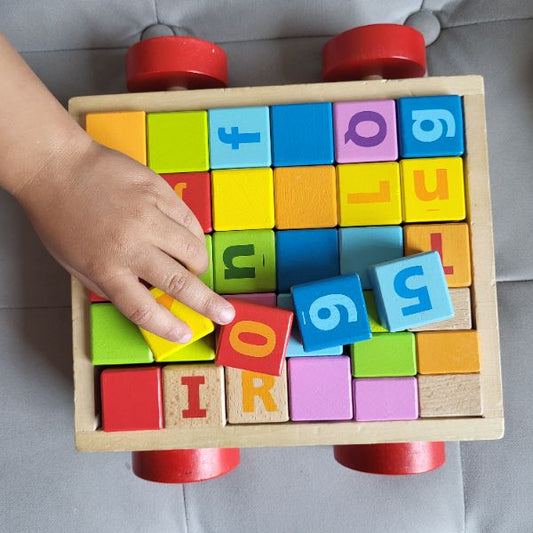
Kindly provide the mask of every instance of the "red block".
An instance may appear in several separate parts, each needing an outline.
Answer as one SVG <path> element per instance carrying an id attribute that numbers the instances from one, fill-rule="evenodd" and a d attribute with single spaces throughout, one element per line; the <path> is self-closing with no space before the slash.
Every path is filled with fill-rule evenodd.
<path id="1" fill-rule="evenodd" d="M 146 367 L 142 368 L 116 368 L 104 370 L 101 375 L 102 429 L 107 432 L 138 430 L 154 430 L 163 428 L 163 410 L 161 376 L 161 369 L 157 367 Z"/>
<path id="2" fill-rule="evenodd" d="M 235 308 L 236 314 L 235 319 L 229 324 L 221 327 L 217 350 L 216 364 L 256 372 L 277 376 L 281 375 L 283 362 L 286 351 L 292 325 L 293 315 L 291 311 L 260 305 L 245 301 L 227 298 Z"/>
<path id="3" fill-rule="evenodd" d="M 88 291 L 89 298 L 91 303 L 98 303 L 109 302 L 109 300 L 105 298 L 102 298 L 92 291 Z"/>
<path id="4" fill-rule="evenodd" d="M 205 234 L 212 231 L 211 200 L 211 190 L 210 175 L 207 171 L 203 173 L 185 173 L 163 174 L 161 175 L 192 211 L 200 223 Z"/>

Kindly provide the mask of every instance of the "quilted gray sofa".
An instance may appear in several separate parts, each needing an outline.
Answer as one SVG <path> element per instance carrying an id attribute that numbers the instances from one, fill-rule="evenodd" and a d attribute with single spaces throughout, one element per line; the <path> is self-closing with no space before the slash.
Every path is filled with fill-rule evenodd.
<path id="1" fill-rule="evenodd" d="M 191 486 L 166 486 L 144 482 L 131 475 L 130 454 L 80 454 L 74 451 L 73 436 L 69 278 L 46 253 L 17 204 L 3 192 L 0 197 L 0 529 L 4 532 L 296 532 L 528 532 L 533 531 L 533 510 L 530 504 L 533 487 L 533 367 L 530 348 L 533 344 L 533 232 L 528 230 L 533 213 L 533 104 L 533 2 L 529 0 L 378 0 L 371 2 L 360 0 L 255 0 L 89 0 L 54 1 L 19 0 L 0 4 L 0 27 L 63 104 L 72 96 L 125 91 L 124 60 L 126 48 L 144 35 L 180 33 L 191 34 L 217 42 L 228 52 L 231 86 L 320 81 L 320 51 L 327 38 L 353 26 L 379 22 L 407 23 L 422 29 L 428 42 L 429 75 L 483 74 L 486 88 L 507 433 L 503 441 L 447 444 L 448 463 L 438 471 L 413 478 L 384 478 L 349 471 L 334 463 L 331 448 L 243 449 L 240 469 L 220 479 Z"/>

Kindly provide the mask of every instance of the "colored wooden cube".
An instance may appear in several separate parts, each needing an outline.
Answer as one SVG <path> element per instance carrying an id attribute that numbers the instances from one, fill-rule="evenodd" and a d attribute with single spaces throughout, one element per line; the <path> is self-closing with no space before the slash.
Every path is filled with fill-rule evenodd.
<path id="1" fill-rule="evenodd" d="M 246 301 L 261 305 L 272 307 L 276 307 L 277 300 L 275 293 L 251 293 L 247 294 L 232 294 L 230 298 L 245 301 Z"/>
<path id="2" fill-rule="evenodd" d="M 205 235 L 206 249 L 208 257 L 209 262 L 208 269 L 204 273 L 199 276 L 199 279 L 206 285 L 214 291 L 214 278 L 213 255 L 213 250 L 212 235 Z"/>
<path id="3" fill-rule="evenodd" d="M 376 377 L 393 377 L 414 376 L 417 372 L 415 340 L 415 335 L 410 332 L 399 332 L 395 333 L 378 333 L 373 335 L 371 339 L 357 343 L 351 345 L 352 371 L 353 376 L 357 378 Z"/>
<path id="4" fill-rule="evenodd" d="M 403 240 L 403 232 L 401 226 L 370 226 L 364 227 L 341 228 L 339 232 L 340 260 L 340 271 L 341 275 L 358 273 L 363 289 L 370 289 L 371 285 L 368 273 L 368 268 L 375 264 L 403 257 L 404 253 Z"/>
<path id="5" fill-rule="evenodd" d="M 153 357 L 149 347 L 135 324 L 122 315 L 111 303 L 98 303 L 90 305 L 91 356 L 93 365 L 107 365 L 149 363 L 153 361 Z"/>
<path id="6" fill-rule="evenodd" d="M 293 313 L 289 311 L 255 304 L 250 302 L 228 299 L 234 306 L 236 313 L 234 320 L 229 324 L 221 326 L 218 342 L 216 363 L 224 366 L 279 376 L 281 372 L 293 320 Z"/>
<path id="7" fill-rule="evenodd" d="M 279 292 L 288 292 L 292 286 L 339 275 L 339 254 L 338 235 L 336 229 L 310 229 L 308 230 L 295 230 L 277 231 L 276 236 L 276 258 L 277 284 Z"/>
<path id="8" fill-rule="evenodd" d="M 420 157 L 459 156 L 464 153 L 464 134 L 463 117 L 461 97 L 456 95 L 439 95 L 441 96 L 410 97 L 398 98 L 399 140 L 401 157 L 407 158 Z"/>
<path id="9" fill-rule="evenodd" d="M 213 236 L 213 256 L 216 292 L 223 294 L 265 292 L 271 292 L 276 290 L 276 259 L 275 238 L 273 230 L 252 230 L 248 231 L 215 232 Z"/>
<path id="10" fill-rule="evenodd" d="M 411 420 L 417 419 L 419 415 L 417 379 L 413 377 L 392 377 L 388 378 L 366 378 L 353 380 L 353 391 L 355 418 L 356 421 L 378 421 Z"/>
<path id="11" fill-rule="evenodd" d="M 161 378 L 161 369 L 157 367 L 138 367 L 136 368 L 122 368 L 106 369 L 102 371 L 100 378 L 102 421 L 102 430 L 108 432 L 121 431 L 154 430 L 163 429 L 163 412 Z"/>
<path id="12" fill-rule="evenodd" d="M 226 391 L 228 414 L 228 423 L 233 424 L 262 423 L 270 423 L 285 422 L 289 420 L 288 405 L 287 375 L 285 362 L 283 361 L 281 376 L 277 376 L 229 367 L 225 369 L 226 381 Z"/>
<path id="13" fill-rule="evenodd" d="M 454 313 L 440 258 L 438 252 L 428 252 L 375 265 L 369 270 L 376 303 L 381 323 L 391 332 L 399 331 L 418 326 L 451 318 Z"/>
<path id="14" fill-rule="evenodd" d="M 407 159 L 400 161 L 404 216 L 404 221 L 409 222 L 458 221 L 465 219 L 465 198 L 463 168 L 463 160 L 459 157 L 451 157 L 447 158 Z"/>
<path id="15" fill-rule="evenodd" d="M 215 333 L 212 333 L 201 338 L 193 342 L 188 344 L 180 350 L 171 352 L 165 356 L 158 356 L 157 362 L 194 362 L 213 361 L 215 358 L 216 349 L 215 342 Z"/>
<path id="16" fill-rule="evenodd" d="M 273 166 L 325 165 L 333 163 L 333 151 L 332 107 L 331 103 L 303 103 L 301 104 L 277 105 L 271 106 L 271 121 Z"/>
<path id="17" fill-rule="evenodd" d="M 430 251 L 437 251 L 440 255 L 448 287 L 467 287 L 471 285 L 471 265 L 468 223 L 449 223 L 447 224 L 412 224 L 404 226 L 405 255 L 412 255 L 418 253 Z"/>
<path id="18" fill-rule="evenodd" d="M 396 121 L 396 105 L 394 100 L 373 100 L 375 101 L 341 102 L 333 104 L 336 162 L 341 163 L 385 161 L 395 161 L 398 157 L 398 145 Z"/>
<path id="19" fill-rule="evenodd" d="M 136 160 L 144 165 L 146 164 L 146 113 L 143 111 L 120 111 L 122 112 L 90 113 L 86 115 L 86 123 L 85 127 L 88 134 L 97 142 L 109 148 L 120 152 Z"/>
<path id="20" fill-rule="evenodd" d="M 213 213 L 213 227 L 217 231 L 256 229 L 266 229 L 274 227 L 274 198 L 272 168 L 248 168 L 247 169 L 213 170 L 212 175 Z"/>
<path id="21" fill-rule="evenodd" d="M 222 426 L 226 424 L 224 385 L 224 369 L 213 364 L 181 364 L 179 365 L 166 365 L 163 369 L 163 387 L 165 422 L 165 427 L 191 427 Z"/>
<path id="22" fill-rule="evenodd" d="M 274 170 L 275 216 L 277 229 L 316 228 L 336 227 L 337 223 L 337 200 L 335 167 L 331 165 L 319 165 L 315 166 L 281 167 Z"/>
<path id="23" fill-rule="evenodd" d="M 89 301 L 92 303 L 99 303 L 108 302 L 110 301 L 106 298 L 101 297 L 92 291 L 87 290 Z"/>
<path id="24" fill-rule="evenodd" d="M 208 110 L 210 163 L 213 169 L 256 167 L 269 167 L 271 163 L 271 151 L 269 107 L 251 107 L 216 109 Z"/>
<path id="25" fill-rule="evenodd" d="M 211 182 L 209 172 L 202 173 L 187 173 L 165 174 L 161 175 L 195 215 L 203 229 L 204 233 L 208 233 L 212 231 L 211 203 Z"/>
<path id="26" fill-rule="evenodd" d="M 291 291 L 305 351 L 312 351 L 357 342 L 371 338 L 371 333 L 364 299 L 359 277 L 355 275 L 342 276 L 299 285 L 292 287 Z"/>
<path id="27" fill-rule="evenodd" d="M 385 163 L 374 163 L 342 164 L 337 166 L 338 188 L 339 222 L 340 226 L 358 226 L 391 225 L 402 223 L 402 207 L 399 165 L 395 162 L 387 162 Z"/>
<path id="28" fill-rule="evenodd" d="M 370 328 L 372 333 L 377 333 L 388 332 L 388 330 L 381 324 L 374 296 L 372 290 L 367 290 L 363 292 L 366 307 L 369 320 Z"/>
<path id="29" fill-rule="evenodd" d="M 148 149 L 148 163 L 150 168 L 158 173 L 197 172 L 208 171 L 209 165 L 207 111 L 183 111 L 181 112 L 149 113 L 147 117 Z"/>

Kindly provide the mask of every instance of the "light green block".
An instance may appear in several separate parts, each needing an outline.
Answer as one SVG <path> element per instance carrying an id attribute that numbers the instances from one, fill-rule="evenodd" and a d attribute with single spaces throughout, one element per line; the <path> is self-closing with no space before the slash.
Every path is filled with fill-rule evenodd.
<path id="1" fill-rule="evenodd" d="M 351 345 L 351 352 L 352 372 L 353 376 L 358 378 L 371 377 L 389 377 L 412 376 L 417 374 L 416 358 L 415 335 L 410 332 L 399 332 L 395 333 L 375 333 L 370 340 L 358 342 Z"/>
<path id="2" fill-rule="evenodd" d="M 369 319 L 370 328 L 372 333 L 389 332 L 379 321 L 379 317 L 373 293 L 371 290 L 364 291 L 364 297 L 368 315 Z"/>
<path id="3" fill-rule="evenodd" d="M 211 235 L 205 235 L 206 246 L 206 250 L 208 255 L 209 261 L 209 266 L 205 273 L 199 276 L 199 279 L 210 288 L 214 291 L 214 279 L 213 264 L 212 239 Z"/>
<path id="4" fill-rule="evenodd" d="M 189 172 L 200 171 L 205 171 L 209 169 L 208 134 L 207 111 L 187 111 L 185 112 L 159 113 L 148 113 L 147 118 L 148 156 L 148 166 L 157 173 Z"/>
<path id="5" fill-rule="evenodd" d="M 167 357 L 159 357 L 156 362 L 192 362 L 213 361 L 215 358 L 215 334 L 210 334 L 198 340 Z"/>
<path id="6" fill-rule="evenodd" d="M 96 303 L 90 305 L 91 331 L 91 345 L 92 361 L 94 365 L 106 365 L 148 363 L 153 362 L 153 356 L 138 327 L 126 318 L 110 303 Z"/>
<path id="7" fill-rule="evenodd" d="M 276 291 L 276 271 L 275 236 L 273 230 L 248 230 L 239 231 L 215 232 L 213 236 L 213 256 L 215 280 L 215 289 L 217 293 L 224 294 L 267 292 Z"/>

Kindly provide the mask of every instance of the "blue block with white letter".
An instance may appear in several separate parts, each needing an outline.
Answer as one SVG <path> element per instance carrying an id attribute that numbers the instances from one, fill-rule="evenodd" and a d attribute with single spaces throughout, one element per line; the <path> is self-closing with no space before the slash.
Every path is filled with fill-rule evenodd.
<path id="1" fill-rule="evenodd" d="M 211 168 L 216 169 L 246 168 L 253 167 L 267 167 L 271 165 L 270 119 L 268 107 L 253 107 L 214 109 L 208 111 L 209 129 L 209 144 Z"/>
<path id="2" fill-rule="evenodd" d="M 455 156 L 461 156 L 464 152 L 464 133 L 462 103 L 460 95 L 443 95 L 441 96 L 413 97 L 398 98 L 398 109 L 399 133 L 400 156 L 405 158 Z"/>
<path id="3" fill-rule="evenodd" d="M 390 332 L 394 332 L 448 319 L 455 316 L 440 257 L 438 252 L 432 251 L 374 265 L 369 271 L 380 321 Z"/>
<path id="4" fill-rule="evenodd" d="M 370 339 L 371 334 L 368 316 L 359 276 L 356 274 L 321 280 L 292 287 L 291 292 L 305 351 L 320 350 Z"/>

